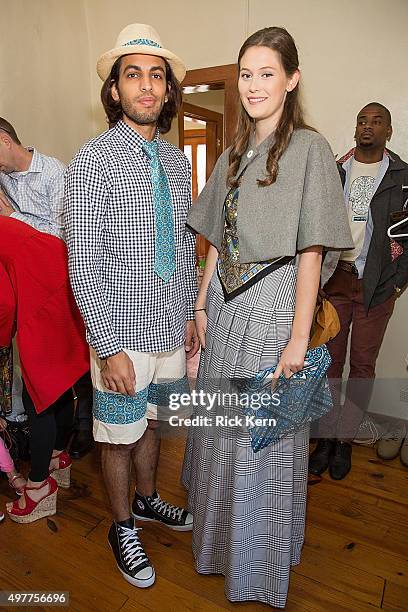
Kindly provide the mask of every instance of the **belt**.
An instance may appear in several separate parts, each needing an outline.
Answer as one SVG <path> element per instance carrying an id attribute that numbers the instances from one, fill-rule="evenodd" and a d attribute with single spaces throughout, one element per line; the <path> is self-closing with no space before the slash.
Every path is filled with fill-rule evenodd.
<path id="1" fill-rule="evenodd" d="M 358 276 L 358 271 L 356 266 L 354 262 L 348 262 L 340 260 L 337 265 L 337 268 L 342 270 L 353 274 Z"/>

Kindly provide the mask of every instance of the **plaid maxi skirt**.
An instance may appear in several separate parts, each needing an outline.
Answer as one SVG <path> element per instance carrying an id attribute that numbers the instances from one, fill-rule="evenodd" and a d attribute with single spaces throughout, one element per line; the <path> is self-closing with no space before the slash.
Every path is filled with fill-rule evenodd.
<path id="1" fill-rule="evenodd" d="M 283 608 L 286 602 L 291 566 L 299 563 L 304 537 L 307 485 L 308 443 L 308 427 L 287 436 L 256 453 L 252 451 L 249 433 L 245 427 L 209 427 L 190 427 L 183 466 L 182 481 L 188 492 L 188 507 L 194 518 L 192 545 L 197 571 L 204 574 L 218 573 L 225 575 L 225 595 L 231 602 L 256 601 Z M 277 362 L 290 337 L 295 305 L 296 265 L 288 264 L 270 274 L 229 302 L 225 303 L 220 282 L 215 272 L 208 289 L 207 306 L 208 319 L 206 347 L 201 356 L 196 388 L 210 393 L 229 388 L 231 379 L 248 377 Z M 196 411 L 208 414 L 208 410 L 200 406 Z"/>

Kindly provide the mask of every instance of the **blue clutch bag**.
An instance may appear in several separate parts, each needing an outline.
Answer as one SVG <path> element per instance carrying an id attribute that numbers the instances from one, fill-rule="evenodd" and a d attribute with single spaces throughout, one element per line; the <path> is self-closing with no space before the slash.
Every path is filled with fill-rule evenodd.
<path id="1" fill-rule="evenodd" d="M 251 438 L 252 450 L 256 452 L 272 443 L 276 442 L 282 437 L 299 429 L 303 426 L 320 418 L 332 409 L 332 398 L 326 373 L 331 363 L 331 357 L 325 344 L 307 351 L 304 368 L 287 379 L 281 374 L 274 389 L 271 389 L 271 376 L 276 369 L 276 365 L 260 372 L 252 378 L 239 382 L 240 392 L 248 395 L 248 402 L 241 405 L 246 418 L 246 422 Z M 264 398 L 261 403 L 258 398 Z"/>

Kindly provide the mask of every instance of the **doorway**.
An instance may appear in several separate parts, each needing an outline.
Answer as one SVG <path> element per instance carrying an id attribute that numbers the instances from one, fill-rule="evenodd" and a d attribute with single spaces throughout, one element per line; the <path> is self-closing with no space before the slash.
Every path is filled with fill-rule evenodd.
<path id="1" fill-rule="evenodd" d="M 237 105 L 236 83 L 237 75 L 236 64 L 226 65 L 188 71 L 182 84 L 183 92 L 183 103 L 180 110 L 178 122 L 179 136 L 179 146 L 189 159 L 192 167 L 192 193 L 194 202 L 211 174 L 217 160 L 223 151 L 231 142 L 236 127 Z M 196 250 L 198 270 L 200 274 L 204 268 L 209 245 L 208 241 L 202 236 L 198 236 Z"/>
<path id="2" fill-rule="evenodd" d="M 179 117 L 179 142 L 191 164 L 192 174 L 192 199 L 194 203 L 205 185 L 223 148 L 223 114 L 212 110 L 183 101 L 182 108 Z M 205 261 L 209 246 L 209 242 L 201 235 L 197 235 L 196 247 L 197 266 L 200 276 L 205 266 Z M 196 100 L 195 94 L 185 94 L 184 100 L 192 98 Z M 203 98 L 199 95 L 197 102 Z"/>

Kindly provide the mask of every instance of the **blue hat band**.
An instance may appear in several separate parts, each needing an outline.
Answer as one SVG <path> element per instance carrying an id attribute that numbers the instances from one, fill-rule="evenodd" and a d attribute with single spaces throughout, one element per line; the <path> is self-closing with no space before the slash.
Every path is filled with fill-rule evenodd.
<path id="1" fill-rule="evenodd" d="M 142 38 L 140 39 L 136 39 L 129 41 L 121 46 L 130 46 L 137 45 L 150 46 L 158 48 L 162 48 L 161 45 L 154 41 L 149 39 Z"/>

